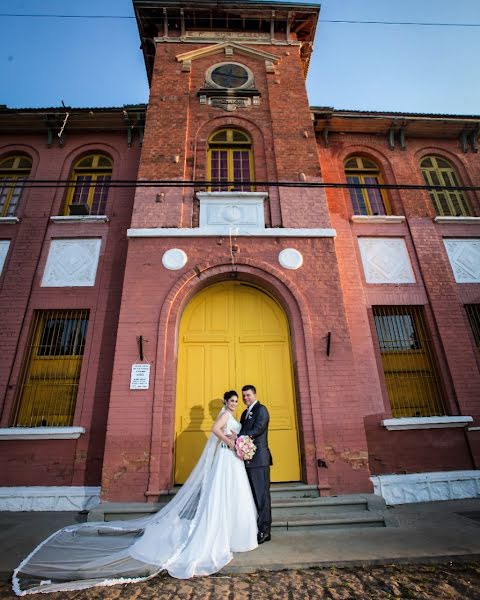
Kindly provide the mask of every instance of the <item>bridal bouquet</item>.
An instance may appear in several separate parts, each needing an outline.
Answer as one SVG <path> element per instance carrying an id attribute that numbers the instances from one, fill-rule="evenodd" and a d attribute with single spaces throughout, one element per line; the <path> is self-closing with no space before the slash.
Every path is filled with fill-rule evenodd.
<path id="1" fill-rule="evenodd" d="M 251 460 L 256 452 L 256 446 L 254 443 L 252 438 L 247 435 L 242 435 L 237 438 L 235 444 L 235 450 L 238 457 L 242 460 Z"/>

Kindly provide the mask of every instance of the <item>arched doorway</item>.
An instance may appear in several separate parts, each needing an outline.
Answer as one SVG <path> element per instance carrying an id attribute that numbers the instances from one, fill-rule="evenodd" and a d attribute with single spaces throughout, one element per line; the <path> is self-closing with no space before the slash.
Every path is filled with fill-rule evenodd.
<path id="1" fill-rule="evenodd" d="M 300 475 L 297 423 L 296 417 L 288 320 L 283 310 L 271 296 L 254 286 L 238 282 L 223 282 L 204 289 L 191 300 L 183 314 L 179 332 L 176 410 L 175 483 L 183 483 L 200 455 L 214 419 L 221 407 L 221 398 L 224 390 L 235 389 L 240 393 L 242 385 L 253 384 L 257 389 L 257 396 L 268 408 L 270 413 L 269 442 L 273 457 L 272 481 L 299 481 Z M 237 419 L 245 407 L 239 406 Z"/>

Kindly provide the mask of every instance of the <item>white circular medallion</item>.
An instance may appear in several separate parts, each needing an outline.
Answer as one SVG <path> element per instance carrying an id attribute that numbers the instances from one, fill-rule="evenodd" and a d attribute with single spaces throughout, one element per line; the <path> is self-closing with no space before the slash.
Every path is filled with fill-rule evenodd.
<path id="1" fill-rule="evenodd" d="M 221 213 L 224 220 L 230 223 L 234 223 L 240 220 L 242 213 L 239 207 L 232 205 L 234 206 L 227 206 Z"/>
<path id="2" fill-rule="evenodd" d="M 281 266 L 287 269 L 295 270 L 299 268 L 303 265 L 303 255 L 297 250 L 293 248 L 286 248 L 279 253 L 278 258 L 279 262 Z"/>
<path id="3" fill-rule="evenodd" d="M 173 248 L 166 251 L 163 255 L 162 259 L 162 263 L 166 269 L 173 270 L 177 270 L 183 268 L 187 262 L 188 258 L 186 253 L 182 250 L 177 248 Z"/>

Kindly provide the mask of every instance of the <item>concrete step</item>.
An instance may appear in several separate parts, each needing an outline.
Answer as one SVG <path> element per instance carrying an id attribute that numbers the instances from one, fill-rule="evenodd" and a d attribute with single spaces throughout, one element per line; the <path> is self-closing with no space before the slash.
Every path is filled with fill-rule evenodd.
<path id="1" fill-rule="evenodd" d="M 275 516 L 314 515 L 338 514 L 358 512 L 363 513 L 374 510 L 379 511 L 383 510 L 385 506 L 383 499 L 369 494 L 363 495 L 351 495 L 331 497 L 305 498 L 285 498 L 277 499 L 272 494 L 272 511 Z"/>
<path id="2" fill-rule="evenodd" d="M 319 494 L 317 486 L 295 482 L 290 483 L 276 483 L 272 484 L 270 489 L 272 500 L 284 498 L 284 499 L 291 498 L 312 498 L 319 497 Z M 168 499 L 173 495 L 175 495 L 180 488 L 180 486 L 174 486 L 167 494 L 163 494 L 158 498 L 161 502 L 163 498 Z"/>
<path id="3" fill-rule="evenodd" d="M 365 512 L 364 514 L 354 513 L 344 513 L 340 515 L 333 514 L 322 516 L 313 517 L 302 515 L 294 516 L 288 519 L 277 518 L 273 517 L 272 530 L 303 531 L 307 531 L 333 529 L 346 529 L 362 527 L 386 527 L 387 523 L 382 512 L 374 511 L 376 512 Z M 388 525 L 393 525 L 393 523 L 388 523 Z"/>
<path id="4" fill-rule="evenodd" d="M 318 486 L 299 483 L 284 483 L 282 484 L 272 484 L 270 489 L 272 501 L 279 499 L 296 498 L 314 498 L 319 497 Z"/>
<path id="5" fill-rule="evenodd" d="M 275 527 L 291 528 L 295 527 L 299 528 L 318 527 L 329 528 L 368 526 L 386 526 L 383 517 L 385 506 L 383 498 L 371 494 L 313 498 L 309 497 L 300 498 L 296 497 L 279 498 L 272 494 L 272 515 Z M 172 496 L 164 496 L 165 501 L 156 503 L 103 503 L 89 512 L 88 521 L 107 521 L 132 519 L 150 515 L 161 509 Z"/>

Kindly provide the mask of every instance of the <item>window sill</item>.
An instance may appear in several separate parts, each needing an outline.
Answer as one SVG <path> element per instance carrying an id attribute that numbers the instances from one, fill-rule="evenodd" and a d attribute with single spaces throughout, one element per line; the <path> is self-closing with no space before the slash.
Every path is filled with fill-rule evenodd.
<path id="1" fill-rule="evenodd" d="M 50 221 L 57 223 L 75 223 L 79 222 L 88 223 L 102 223 L 110 221 L 107 215 L 79 215 L 77 216 L 54 216 L 50 217 Z"/>
<path id="2" fill-rule="evenodd" d="M 381 224 L 401 223 L 405 222 L 405 216 L 399 215 L 352 215 L 350 220 L 354 223 L 383 223 Z"/>
<path id="3" fill-rule="evenodd" d="M 438 216 L 434 218 L 434 222 L 441 224 L 480 224 L 480 217 L 456 216 Z"/>
<path id="4" fill-rule="evenodd" d="M 20 219 L 17 217 L 0 217 L 0 224 L 14 224 L 19 223 Z"/>
<path id="5" fill-rule="evenodd" d="M 8 428 L 0 428 L 0 440 L 26 440 L 49 439 L 78 439 L 85 431 L 85 427 L 12 427 Z"/>
<path id="6" fill-rule="evenodd" d="M 410 430 L 421 429 L 444 428 L 453 428 L 464 427 L 469 423 L 473 422 L 473 418 L 470 416 L 436 416 L 432 417 L 419 417 L 384 419 L 381 424 L 388 430 Z"/>

